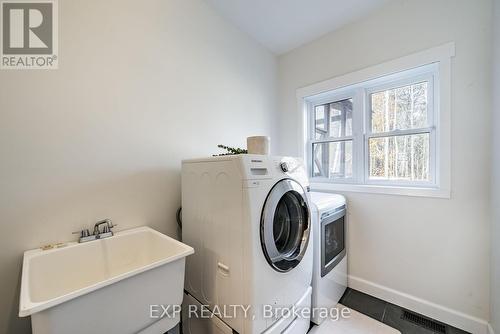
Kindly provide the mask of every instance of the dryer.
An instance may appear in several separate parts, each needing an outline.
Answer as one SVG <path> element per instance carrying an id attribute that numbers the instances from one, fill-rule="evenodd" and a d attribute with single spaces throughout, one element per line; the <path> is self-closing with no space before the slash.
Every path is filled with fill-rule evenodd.
<path id="1" fill-rule="evenodd" d="M 311 321 L 318 325 L 328 316 L 329 311 L 335 308 L 345 291 L 347 287 L 347 231 L 346 208 L 346 200 L 342 195 L 316 192 L 311 192 L 312 223 L 313 235 L 314 258 L 313 262 L 312 301 L 312 312 Z"/>
<path id="2" fill-rule="evenodd" d="M 309 208 L 308 179 L 302 160 L 292 158 L 255 155 L 235 155 L 182 161 L 182 173 L 183 241 L 195 248 L 195 254 L 187 259 L 185 290 L 198 303 L 212 310 L 231 305 L 244 305 L 252 307 L 248 316 L 240 309 L 235 316 L 222 316 L 217 319 L 217 326 L 198 323 L 207 319 L 184 319 L 183 327 L 186 333 L 199 334 L 190 332 L 190 328 L 204 328 L 210 333 L 210 327 L 221 331 L 222 323 L 241 334 L 268 333 L 307 333 L 310 318 L 281 317 L 279 313 L 269 317 L 269 306 L 276 308 L 290 308 L 297 306 L 310 307 L 313 254 L 310 240 L 311 226 L 311 213 Z"/>

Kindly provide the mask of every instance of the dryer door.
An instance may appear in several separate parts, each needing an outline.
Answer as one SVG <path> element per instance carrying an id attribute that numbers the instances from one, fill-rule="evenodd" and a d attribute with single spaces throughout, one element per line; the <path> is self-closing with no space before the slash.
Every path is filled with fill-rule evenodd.
<path id="1" fill-rule="evenodd" d="M 276 270 L 282 272 L 288 272 L 299 264 L 306 251 L 309 239 L 310 225 L 310 214 L 305 191 L 299 183 L 290 179 L 285 179 L 278 182 L 271 190 L 265 202 L 261 219 L 261 242 L 264 254 L 269 264 Z"/>

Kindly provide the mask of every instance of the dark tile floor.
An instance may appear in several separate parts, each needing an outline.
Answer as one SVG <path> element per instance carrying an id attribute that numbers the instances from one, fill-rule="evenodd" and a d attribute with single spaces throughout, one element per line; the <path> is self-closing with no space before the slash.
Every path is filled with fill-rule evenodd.
<path id="1" fill-rule="evenodd" d="M 398 306 L 366 294 L 359 291 L 348 288 L 340 301 L 341 304 L 355 310 L 398 330 L 403 334 L 431 334 L 440 333 L 415 324 L 402 318 L 404 309 Z M 437 323 L 445 326 L 445 334 L 467 334 L 467 332 L 461 330 L 434 320 Z M 424 317 L 426 319 L 432 319 Z"/>

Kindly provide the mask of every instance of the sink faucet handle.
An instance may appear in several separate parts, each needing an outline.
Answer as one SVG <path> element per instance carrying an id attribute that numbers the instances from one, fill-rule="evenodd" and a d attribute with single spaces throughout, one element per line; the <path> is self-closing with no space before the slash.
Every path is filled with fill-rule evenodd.
<path id="1" fill-rule="evenodd" d="M 86 237 L 90 236 L 90 232 L 89 229 L 86 228 L 79 231 L 72 232 L 72 234 L 77 234 L 81 236 L 79 237 Z"/>
<path id="2" fill-rule="evenodd" d="M 114 224 L 111 219 L 107 219 L 105 220 L 106 224 L 107 225 L 104 225 L 110 229 L 119 224 Z"/>
<path id="3" fill-rule="evenodd" d="M 112 231 L 110 230 L 119 224 L 113 224 L 110 219 L 108 223 L 108 224 L 103 227 L 102 233 L 108 233 Z"/>
<path id="4" fill-rule="evenodd" d="M 109 231 L 110 230 L 114 227 L 118 225 L 119 224 L 113 223 L 111 219 L 107 219 L 105 220 L 106 224 L 105 226 L 104 224 L 104 228 Z"/>

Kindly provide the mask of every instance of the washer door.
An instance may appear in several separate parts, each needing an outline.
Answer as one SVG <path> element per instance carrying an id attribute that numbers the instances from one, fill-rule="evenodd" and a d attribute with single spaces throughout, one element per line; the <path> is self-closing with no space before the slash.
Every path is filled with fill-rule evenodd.
<path id="1" fill-rule="evenodd" d="M 310 225 L 310 216 L 306 198 L 306 193 L 299 183 L 290 179 L 285 179 L 278 182 L 271 190 L 264 205 L 261 220 L 261 242 L 264 254 L 270 265 L 276 270 L 282 272 L 288 272 L 299 264 L 306 251 L 309 239 Z"/>

